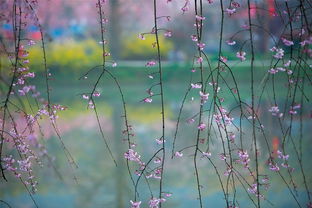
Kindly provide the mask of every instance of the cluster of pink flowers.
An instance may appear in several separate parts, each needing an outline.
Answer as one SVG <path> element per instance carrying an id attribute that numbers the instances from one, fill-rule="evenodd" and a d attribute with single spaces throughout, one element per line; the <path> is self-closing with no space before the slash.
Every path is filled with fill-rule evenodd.
<path id="1" fill-rule="evenodd" d="M 19 153 L 20 157 L 18 160 L 14 159 L 12 155 L 7 156 L 2 158 L 2 162 L 4 163 L 4 169 L 5 169 L 11 172 L 16 177 L 22 180 L 25 185 L 29 186 L 33 193 L 37 191 L 37 181 L 33 180 L 35 178 L 33 174 L 33 161 L 37 161 L 38 164 L 41 165 L 41 163 L 35 153 L 30 149 L 30 145 L 26 143 L 26 137 L 17 134 L 13 128 L 10 132 L 10 134 L 13 138 L 16 148 Z"/>
<path id="2" fill-rule="evenodd" d="M 244 167 L 244 168 L 248 168 L 249 166 L 250 159 L 248 154 L 246 150 L 245 151 L 243 150 L 239 150 L 237 154 L 238 154 L 239 158 L 237 161 L 237 162 L 242 164 Z"/>
<path id="3" fill-rule="evenodd" d="M 164 202 L 167 200 L 163 198 L 156 198 L 154 197 L 150 199 L 149 202 L 149 208 L 159 208 L 159 204 Z"/>
<path id="4" fill-rule="evenodd" d="M 141 156 L 136 152 L 132 149 L 129 149 L 125 154 L 124 152 L 124 157 L 128 160 L 136 162 L 140 164 L 142 163 L 141 158 Z"/>
<path id="5" fill-rule="evenodd" d="M 199 93 L 201 101 L 201 105 L 202 105 L 207 102 L 209 95 L 209 93 L 205 93 L 201 91 Z"/>
<path id="6" fill-rule="evenodd" d="M 227 113 L 226 109 L 225 109 L 221 107 L 220 108 L 220 113 L 216 114 L 213 115 L 216 122 L 218 126 L 222 127 L 220 128 L 225 128 L 225 126 L 232 125 L 232 123 L 234 119 L 235 118 L 231 118 Z"/>
<path id="7" fill-rule="evenodd" d="M 270 51 L 275 52 L 277 52 L 272 56 L 277 59 L 282 59 L 284 56 L 284 50 L 282 48 L 278 48 L 274 47 L 270 49 Z"/>
<path id="8" fill-rule="evenodd" d="M 278 172 L 280 169 L 278 165 L 272 161 L 270 162 L 269 163 L 269 168 L 271 171 Z"/>

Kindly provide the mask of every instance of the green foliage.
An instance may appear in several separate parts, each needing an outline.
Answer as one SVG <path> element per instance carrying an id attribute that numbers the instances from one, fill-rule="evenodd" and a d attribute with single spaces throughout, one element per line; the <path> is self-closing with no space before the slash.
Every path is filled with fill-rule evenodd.
<path id="1" fill-rule="evenodd" d="M 136 36 L 134 35 L 123 39 L 122 44 L 123 48 L 122 46 L 121 58 L 126 59 L 138 59 L 140 60 L 145 59 L 150 59 L 155 56 L 156 52 L 157 54 L 156 47 L 153 47 L 156 41 L 154 35 L 145 35 L 145 40 L 141 40 Z M 162 36 L 159 36 L 159 39 L 161 47 L 161 56 L 166 57 L 168 53 L 173 47 L 173 43 L 168 39 Z"/>
<path id="2" fill-rule="evenodd" d="M 101 60 L 102 52 L 101 45 L 92 40 L 86 40 L 77 42 L 72 40 L 68 40 L 68 41 L 49 44 L 46 49 L 47 57 L 47 61 L 49 66 L 57 69 L 62 73 L 67 72 L 78 72 L 80 73 L 87 70 L 87 67 L 94 66 L 101 64 Z M 29 58 L 32 70 L 37 71 L 42 71 L 43 69 L 42 65 L 43 61 L 42 48 L 39 46 L 30 48 L 29 53 Z"/>

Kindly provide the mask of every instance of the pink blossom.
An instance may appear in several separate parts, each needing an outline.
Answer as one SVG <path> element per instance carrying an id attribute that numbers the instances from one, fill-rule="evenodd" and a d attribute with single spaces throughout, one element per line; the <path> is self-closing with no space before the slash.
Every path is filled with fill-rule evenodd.
<path id="1" fill-rule="evenodd" d="M 226 155 L 222 153 L 220 155 L 219 153 L 219 158 L 222 160 L 226 160 Z"/>
<path id="2" fill-rule="evenodd" d="M 269 168 L 271 171 L 278 172 L 280 169 L 277 164 L 275 164 L 269 163 Z"/>
<path id="3" fill-rule="evenodd" d="M 275 68 L 279 71 L 285 72 L 287 70 L 285 68 L 281 67 L 279 67 Z"/>
<path id="4" fill-rule="evenodd" d="M 185 0 L 186 2 L 182 8 L 180 9 L 184 12 L 183 13 L 188 11 L 189 9 L 189 4 L 190 4 L 189 0 Z"/>
<path id="5" fill-rule="evenodd" d="M 171 197 L 172 195 L 172 193 L 164 193 L 166 197 Z"/>
<path id="6" fill-rule="evenodd" d="M 140 208 L 141 201 L 133 202 L 135 201 L 130 200 L 131 206 L 130 208 Z"/>
<path id="7" fill-rule="evenodd" d="M 201 98 L 201 104 L 203 104 L 208 100 L 209 94 L 210 93 L 206 93 L 206 94 L 201 91 L 200 90 L 199 94 Z"/>
<path id="8" fill-rule="evenodd" d="M 198 46 L 200 50 L 203 50 L 205 46 L 205 43 L 197 43 L 197 48 Z"/>
<path id="9" fill-rule="evenodd" d="M 233 1 L 231 2 L 231 6 L 235 8 L 239 8 L 240 6 L 241 5 L 237 2 Z"/>
<path id="10" fill-rule="evenodd" d="M 142 40 L 145 40 L 145 38 L 143 34 L 139 34 L 138 37 L 139 38 Z"/>
<path id="11" fill-rule="evenodd" d="M 251 187 L 250 186 L 247 190 L 251 193 L 253 194 L 257 194 L 257 184 L 252 184 Z"/>
<path id="12" fill-rule="evenodd" d="M 203 62 L 203 58 L 202 57 L 198 57 L 196 61 L 198 64 Z"/>
<path id="13" fill-rule="evenodd" d="M 273 57 L 277 59 L 282 59 L 284 55 L 284 50 L 280 48 L 272 47 L 274 48 L 269 49 L 273 52 L 276 52 L 275 56 L 274 54 Z"/>
<path id="14" fill-rule="evenodd" d="M 175 156 L 178 157 L 182 157 L 183 155 L 183 153 L 181 152 L 177 152 L 179 151 L 175 152 Z"/>
<path id="15" fill-rule="evenodd" d="M 228 60 L 226 57 L 222 56 L 220 56 L 220 61 L 224 62 L 225 64 Z"/>
<path id="16" fill-rule="evenodd" d="M 267 111 L 271 112 L 273 116 L 274 116 L 278 115 L 279 111 L 279 110 L 278 106 L 273 106 Z"/>
<path id="17" fill-rule="evenodd" d="M 286 67 L 290 66 L 291 62 L 291 60 L 289 60 L 283 65 Z"/>
<path id="18" fill-rule="evenodd" d="M 159 204 L 165 201 L 166 201 L 166 200 L 162 198 L 160 199 L 154 197 L 150 199 L 149 204 L 149 208 L 159 208 Z"/>
<path id="19" fill-rule="evenodd" d="M 94 98 L 95 97 L 99 97 L 101 95 L 100 92 L 96 91 L 93 93 Z"/>
<path id="20" fill-rule="evenodd" d="M 89 96 L 84 94 L 82 96 L 83 99 L 89 100 Z"/>
<path id="21" fill-rule="evenodd" d="M 198 40 L 197 35 L 191 35 L 191 37 L 192 41 L 197 42 Z"/>
<path id="22" fill-rule="evenodd" d="M 191 83 L 191 87 L 197 89 L 199 89 L 203 86 L 200 84 L 194 83 L 196 84 Z"/>
<path id="23" fill-rule="evenodd" d="M 190 124 L 195 122 L 196 121 L 192 118 L 191 118 L 187 120 L 187 124 L 188 122 Z"/>
<path id="24" fill-rule="evenodd" d="M 115 63 L 114 61 L 112 64 L 112 67 L 116 67 L 117 65 L 116 61 Z"/>
<path id="25" fill-rule="evenodd" d="M 22 76 L 25 78 L 34 78 L 35 77 L 35 73 L 33 72 L 29 72 L 25 74 Z"/>
<path id="26" fill-rule="evenodd" d="M 224 172 L 223 175 L 225 176 L 229 176 L 232 171 L 232 168 L 228 167 Z"/>
<path id="27" fill-rule="evenodd" d="M 232 40 L 227 40 L 226 43 L 231 46 L 236 44 L 236 41 Z"/>
<path id="28" fill-rule="evenodd" d="M 283 153 L 281 151 L 277 150 L 278 158 L 285 160 L 288 160 L 289 159 L 289 155 L 283 155 Z"/>
<path id="29" fill-rule="evenodd" d="M 246 52 L 242 51 L 240 51 L 236 53 L 236 57 L 240 59 L 241 61 L 245 61 L 246 59 L 245 55 L 246 57 Z"/>
<path id="30" fill-rule="evenodd" d="M 31 40 L 29 40 L 28 43 L 29 46 L 35 45 L 36 44 L 35 41 Z"/>
<path id="31" fill-rule="evenodd" d="M 245 23 L 246 24 L 241 25 L 241 29 L 242 28 L 247 30 L 250 29 L 249 25 Z"/>
<path id="32" fill-rule="evenodd" d="M 227 8 L 226 11 L 227 14 L 229 15 L 233 15 L 236 11 L 236 9 L 235 8 L 229 9 L 231 8 Z"/>
<path id="33" fill-rule="evenodd" d="M 244 168 L 248 168 L 249 167 L 249 163 L 250 161 L 249 156 L 247 152 L 247 149 L 246 151 L 240 150 L 238 152 L 239 159 L 238 162 L 242 164 L 243 166 L 244 164 Z"/>
<path id="34" fill-rule="evenodd" d="M 157 164 L 161 163 L 162 159 L 158 157 L 156 157 L 156 159 L 154 161 L 155 164 Z"/>
<path id="35" fill-rule="evenodd" d="M 211 152 L 202 152 L 202 157 L 211 157 Z"/>
<path id="36" fill-rule="evenodd" d="M 294 45 L 294 42 L 286 39 L 287 38 L 281 38 L 281 39 L 284 44 L 284 45 L 289 46 Z"/>
<path id="37" fill-rule="evenodd" d="M 156 143 L 159 144 L 159 145 L 164 143 L 165 142 L 167 141 L 162 138 L 158 138 L 160 139 L 156 139 Z"/>
<path id="38" fill-rule="evenodd" d="M 196 20 L 200 21 L 205 20 L 205 17 L 203 17 L 198 15 L 194 16 L 196 17 Z"/>
<path id="39" fill-rule="evenodd" d="M 172 32 L 170 31 L 166 31 L 164 34 L 165 37 L 171 37 L 172 36 Z"/>
<path id="40" fill-rule="evenodd" d="M 152 98 L 145 98 L 144 97 L 143 102 L 147 103 L 151 103 L 152 102 Z"/>
<path id="41" fill-rule="evenodd" d="M 145 66 L 150 67 L 154 66 L 156 63 L 155 61 L 148 61 Z"/>
<path id="42" fill-rule="evenodd" d="M 235 137 L 236 137 L 234 133 L 230 133 L 229 138 L 230 142 L 234 143 Z"/>
<path id="43" fill-rule="evenodd" d="M 206 124 L 202 123 L 200 123 L 197 128 L 201 131 L 202 131 L 206 128 Z"/>
<path id="44" fill-rule="evenodd" d="M 300 42 L 300 44 L 302 47 L 306 45 L 311 45 L 312 43 L 312 36 L 308 37 L 310 38 L 303 40 L 305 41 Z"/>
<path id="45" fill-rule="evenodd" d="M 275 74 L 279 71 L 277 69 L 271 68 L 271 69 L 267 71 L 271 74 Z"/>
<path id="46" fill-rule="evenodd" d="M 133 161 L 139 163 L 141 163 L 141 158 L 140 160 L 141 156 L 139 154 L 132 149 L 128 149 L 128 150 L 125 154 L 124 152 L 124 157 L 128 160 Z"/>

